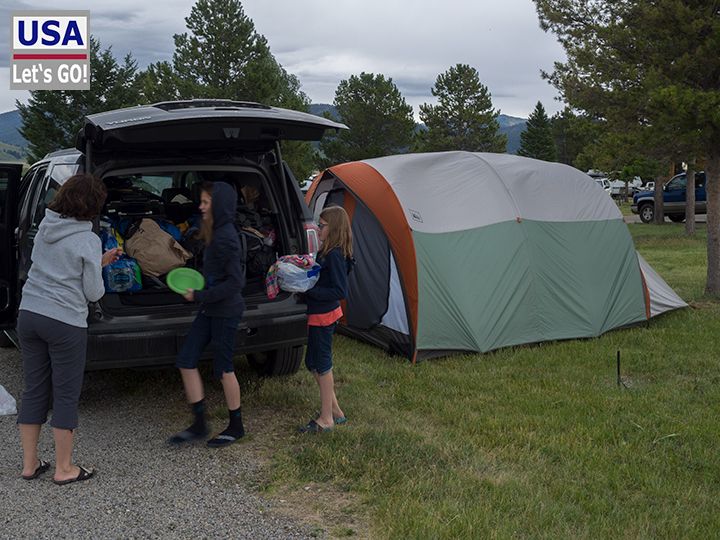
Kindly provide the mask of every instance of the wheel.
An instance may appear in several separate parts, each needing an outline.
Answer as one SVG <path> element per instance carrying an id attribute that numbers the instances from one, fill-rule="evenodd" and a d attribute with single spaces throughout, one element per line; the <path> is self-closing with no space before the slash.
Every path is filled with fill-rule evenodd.
<path id="1" fill-rule="evenodd" d="M 685 219 L 685 215 L 683 214 L 670 214 L 668 216 L 671 221 L 675 223 L 682 223 Z"/>
<path id="2" fill-rule="evenodd" d="M 651 203 L 645 203 L 640 206 L 639 210 L 639 214 L 640 218 L 643 223 L 652 223 L 654 219 L 654 205 Z"/>
<path id="3" fill-rule="evenodd" d="M 297 346 L 259 353 L 249 354 L 247 356 L 249 364 L 261 375 L 266 376 L 277 376 L 290 375 L 297 372 L 303 357 L 303 346 Z"/>

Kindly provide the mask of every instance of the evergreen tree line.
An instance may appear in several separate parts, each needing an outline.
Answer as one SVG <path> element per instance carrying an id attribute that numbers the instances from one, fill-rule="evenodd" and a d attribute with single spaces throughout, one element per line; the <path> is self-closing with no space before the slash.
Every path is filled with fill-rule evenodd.
<path id="1" fill-rule="evenodd" d="M 123 107 L 177 99 L 214 98 L 258 102 L 307 112 L 310 102 L 300 88 L 300 82 L 276 61 L 265 38 L 256 31 L 253 21 L 246 16 L 239 0 L 198 0 L 186 20 L 186 32 L 174 36 L 175 50 L 171 61 L 159 61 L 141 71 L 130 53 L 118 62 L 110 47 L 104 49 L 95 37 L 91 37 L 92 87 L 90 91 L 33 91 L 27 104 L 17 103 L 23 123 L 21 133 L 29 141 L 28 158 L 32 162 L 55 150 L 72 146 L 85 115 Z M 360 73 L 340 82 L 333 101 L 340 118 L 351 129 L 324 139 L 318 148 L 301 142 L 283 142 L 285 155 L 298 178 L 305 178 L 312 170 L 342 162 L 377 157 L 394 153 L 454 150 L 505 152 L 507 139 L 499 131 L 498 110 L 494 109 L 490 92 L 481 82 L 478 71 L 469 65 L 457 64 L 438 76 L 431 91 L 438 104 L 421 104 L 419 114 L 423 125 L 417 128 L 412 110 L 393 81 L 381 74 Z M 549 120 L 539 102 L 522 137 L 521 155 L 573 163 L 580 151 L 578 119 L 568 112 Z"/>

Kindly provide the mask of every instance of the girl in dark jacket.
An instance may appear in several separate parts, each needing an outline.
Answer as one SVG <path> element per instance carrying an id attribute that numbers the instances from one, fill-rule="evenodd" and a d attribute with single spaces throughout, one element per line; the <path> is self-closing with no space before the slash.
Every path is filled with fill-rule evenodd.
<path id="1" fill-rule="evenodd" d="M 214 353 L 213 362 L 214 376 L 221 380 L 229 414 L 229 423 L 226 429 L 207 442 L 209 447 L 222 447 L 233 443 L 245 435 L 240 406 L 240 389 L 234 370 L 233 357 L 236 334 L 245 306 L 241 291 L 245 283 L 242 247 L 234 224 L 237 204 L 237 193 L 229 184 L 222 182 L 202 184 L 200 208 L 203 216 L 201 236 L 206 246 L 203 258 L 203 272 L 207 286 L 205 290 L 188 290 L 184 296 L 187 301 L 200 303 L 200 309 L 175 363 L 181 374 L 187 398 L 195 419 L 190 427 L 174 435 L 168 441 L 171 445 L 203 439 L 209 434 L 206 420 L 203 384 L 197 366 L 202 352 L 209 343 L 213 344 Z"/>
<path id="2" fill-rule="evenodd" d="M 332 337 L 338 321 L 343 315 L 339 302 L 347 296 L 347 276 L 353 264 L 352 253 L 352 234 L 348 215 L 342 207 L 332 205 L 321 212 L 319 220 L 319 237 L 322 245 L 316 262 L 321 266 L 320 277 L 315 286 L 306 292 L 308 319 L 308 342 L 305 361 L 307 369 L 312 372 L 320 390 L 321 408 L 319 416 L 300 429 L 300 431 L 316 433 L 331 430 L 335 424 L 345 423 L 346 419 L 335 395 L 332 368 Z"/>

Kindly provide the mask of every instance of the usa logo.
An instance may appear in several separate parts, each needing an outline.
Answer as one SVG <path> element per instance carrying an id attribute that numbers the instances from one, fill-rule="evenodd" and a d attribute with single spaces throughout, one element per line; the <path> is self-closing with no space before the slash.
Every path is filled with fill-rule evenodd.
<path id="1" fill-rule="evenodd" d="M 11 89 L 40 90 L 90 90 L 89 25 L 89 11 L 23 11 L 12 13 L 12 38 Z"/>

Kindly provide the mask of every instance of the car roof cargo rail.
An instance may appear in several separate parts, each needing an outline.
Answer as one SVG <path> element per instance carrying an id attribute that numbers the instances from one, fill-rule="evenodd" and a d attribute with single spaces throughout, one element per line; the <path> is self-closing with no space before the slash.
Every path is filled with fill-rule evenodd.
<path id="1" fill-rule="evenodd" d="M 228 100 L 224 99 L 194 99 L 190 100 L 174 101 L 161 102 L 150 105 L 166 111 L 193 108 L 208 108 L 231 109 L 239 108 L 260 109 L 268 110 L 272 107 L 266 105 L 254 102 Z"/>

